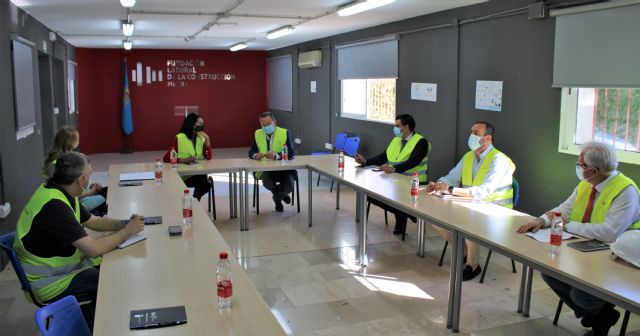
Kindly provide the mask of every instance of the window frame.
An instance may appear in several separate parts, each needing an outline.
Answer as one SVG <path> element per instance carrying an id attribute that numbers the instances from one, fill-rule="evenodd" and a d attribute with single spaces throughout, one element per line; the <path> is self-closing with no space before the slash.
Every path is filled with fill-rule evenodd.
<path id="1" fill-rule="evenodd" d="M 571 88 L 563 87 L 561 93 L 560 122 L 558 152 L 567 154 L 576 155 L 576 156 L 580 154 L 580 145 L 576 145 L 574 141 L 576 134 L 577 118 L 578 96 L 578 88 Z M 620 150 L 616 149 L 617 161 L 636 165 L 640 165 L 640 152 L 635 152 Z"/>
<path id="2" fill-rule="evenodd" d="M 339 117 L 344 118 L 354 119 L 363 121 L 380 123 L 390 125 L 395 125 L 395 116 L 397 116 L 398 94 L 398 78 L 346 78 L 338 80 L 339 103 Z M 342 86 L 342 80 L 376 80 L 378 79 L 383 79 L 394 80 L 395 90 L 394 119 L 390 121 L 386 121 L 373 119 L 368 118 L 367 110 L 363 111 L 366 113 L 362 114 L 346 113 L 343 111 Z M 365 95 L 366 98 L 366 92 Z"/>

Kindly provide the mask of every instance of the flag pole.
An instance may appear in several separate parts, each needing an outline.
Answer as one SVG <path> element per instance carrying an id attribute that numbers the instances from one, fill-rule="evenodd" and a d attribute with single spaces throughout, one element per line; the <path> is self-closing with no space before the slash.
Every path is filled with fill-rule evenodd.
<path id="1" fill-rule="evenodd" d="M 122 128 L 124 135 L 124 145 L 120 151 L 121 154 L 129 154 L 134 153 L 132 149 L 129 145 L 129 137 L 132 132 L 133 134 L 133 124 L 131 107 L 130 94 L 128 83 L 127 61 L 125 57 L 123 66 L 124 68 L 124 80 L 123 91 L 122 114 Z"/>

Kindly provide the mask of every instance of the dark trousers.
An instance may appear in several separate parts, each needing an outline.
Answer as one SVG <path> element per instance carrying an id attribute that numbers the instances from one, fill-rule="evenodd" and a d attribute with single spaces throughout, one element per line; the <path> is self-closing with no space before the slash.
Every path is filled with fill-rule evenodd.
<path id="1" fill-rule="evenodd" d="M 187 187 L 194 187 L 194 193 L 193 197 L 200 200 L 202 196 L 208 193 L 210 187 L 207 175 L 195 175 L 188 178 L 184 181 Z"/>
<path id="2" fill-rule="evenodd" d="M 91 302 L 79 306 L 90 330 L 93 331 L 94 319 L 99 277 L 99 267 L 93 267 L 77 274 L 72 280 L 68 287 L 59 295 L 44 303 L 51 303 L 61 299 L 69 295 L 75 296 L 79 303 L 89 301 Z"/>
<path id="3" fill-rule="evenodd" d="M 263 172 L 261 177 L 263 184 L 265 188 L 272 192 L 274 201 L 281 201 L 284 197 L 288 195 L 293 191 L 294 179 L 295 171 L 291 170 L 285 171 L 275 171 Z"/>
<path id="4" fill-rule="evenodd" d="M 578 317 L 582 317 L 588 314 L 595 316 L 601 313 L 607 306 L 612 307 L 612 305 L 592 295 L 571 286 L 561 281 L 544 274 L 541 274 L 542 278 L 550 287 L 562 300 L 566 304 L 573 309 Z"/>
<path id="5" fill-rule="evenodd" d="M 404 212 L 376 199 L 369 197 L 368 196 L 367 201 L 389 212 L 393 213 L 395 217 L 396 223 L 395 231 L 402 232 L 404 233 L 406 230 L 407 219 L 410 218 L 415 223 L 417 219 L 413 216 L 410 216 Z"/>

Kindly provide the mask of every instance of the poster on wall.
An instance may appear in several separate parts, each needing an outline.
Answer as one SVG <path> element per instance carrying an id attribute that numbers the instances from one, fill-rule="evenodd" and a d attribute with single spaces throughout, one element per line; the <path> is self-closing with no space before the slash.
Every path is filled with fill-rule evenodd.
<path id="1" fill-rule="evenodd" d="M 476 89 L 475 108 L 478 109 L 494 111 L 500 112 L 502 109 L 502 97 L 503 81 L 487 81 L 477 80 L 476 83 Z"/>
<path id="2" fill-rule="evenodd" d="M 411 99 L 416 100 L 421 100 L 435 102 L 437 101 L 437 84 L 433 83 L 411 83 Z"/>

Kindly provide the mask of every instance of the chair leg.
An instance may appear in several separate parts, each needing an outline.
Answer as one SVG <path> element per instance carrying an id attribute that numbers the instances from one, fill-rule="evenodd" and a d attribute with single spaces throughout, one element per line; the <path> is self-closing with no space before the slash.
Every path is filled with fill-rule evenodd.
<path id="1" fill-rule="evenodd" d="M 554 316 L 553 325 L 557 325 L 562 308 L 563 304 L 563 301 L 561 300 L 560 299 L 557 307 L 556 312 Z"/>
<path id="2" fill-rule="evenodd" d="M 330 194 L 333 190 L 334 182 L 334 180 L 332 180 L 330 190 Z"/>
<path id="3" fill-rule="evenodd" d="M 512 273 L 515 273 L 513 274 L 517 273 L 515 262 L 512 258 L 511 260 L 512 269 Z"/>
<path id="4" fill-rule="evenodd" d="M 256 214 L 259 215 L 259 187 L 258 180 L 256 180 L 254 186 L 253 199 L 254 197 L 255 202 Z"/>
<path id="5" fill-rule="evenodd" d="M 319 186 L 321 174 L 319 173 L 318 172 L 317 185 L 318 186 Z"/>
<path id="6" fill-rule="evenodd" d="M 630 311 L 626 310 L 625 313 L 621 327 L 619 336 L 624 336 L 626 332 L 627 325 L 630 317 Z"/>
<path id="7" fill-rule="evenodd" d="M 296 189 L 297 207 L 297 212 L 300 213 L 300 197 L 299 186 L 299 182 L 300 181 L 296 180 Z"/>
<path id="8" fill-rule="evenodd" d="M 212 207 L 213 213 L 213 218 L 215 221 L 217 216 L 216 212 L 215 195 L 215 188 L 214 181 L 211 176 L 210 178 L 209 176 L 210 190 L 210 206 Z M 211 212 L 211 207 L 210 210 Z"/>
<path id="9" fill-rule="evenodd" d="M 442 253 L 439 261 L 438 266 L 442 266 L 444 257 L 445 257 L 446 249 L 447 251 L 448 242 L 449 241 L 445 240 L 445 245 L 444 245 Z"/>
<path id="10" fill-rule="evenodd" d="M 369 218 L 370 206 L 371 208 L 371 203 L 367 202 L 367 207 L 366 214 L 367 218 Z"/>
<path id="11" fill-rule="evenodd" d="M 387 210 L 384 211 L 385 220 L 385 224 L 388 228 L 388 219 Z M 404 239 L 404 234 L 403 236 L 403 241 Z"/>
<path id="12" fill-rule="evenodd" d="M 492 253 L 492 249 L 491 251 L 490 249 L 485 262 L 484 269 L 482 270 L 482 274 L 479 283 L 483 283 L 487 270 L 490 259 Z"/>

